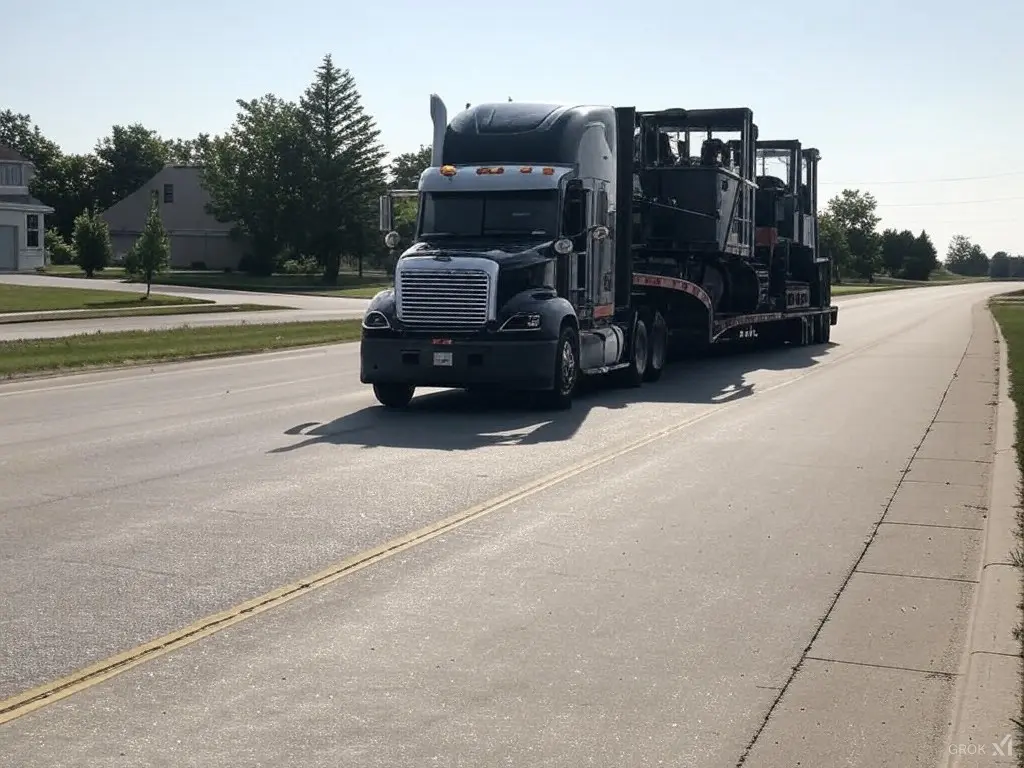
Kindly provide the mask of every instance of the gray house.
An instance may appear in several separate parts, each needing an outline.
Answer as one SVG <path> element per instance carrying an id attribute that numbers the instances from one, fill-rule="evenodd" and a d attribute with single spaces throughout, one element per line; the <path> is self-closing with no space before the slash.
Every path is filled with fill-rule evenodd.
<path id="1" fill-rule="evenodd" d="M 34 172 L 34 164 L 7 146 L 0 145 L 0 271 L 30 271 L 45 265 L 44 216 L 55 211 L 52 207 L 47 206 L 29 194 L 29 188 Z"/>
<path id="2" fill-rule="evenodd" d="M 245 243 L 228 236 L 233 224 L 219 222 L 204 210 L 211 197 L 201 184 L 199 166 L 179 165 L 167 165 L 143 186 L 102 213 L 109 227 L 116 263 L 121 261 L 143 231 L 152 201 L 157 201 L 162 221 L 170 240 L 170 266 L 177 269 L 237 269 L 245 249 Z"/>

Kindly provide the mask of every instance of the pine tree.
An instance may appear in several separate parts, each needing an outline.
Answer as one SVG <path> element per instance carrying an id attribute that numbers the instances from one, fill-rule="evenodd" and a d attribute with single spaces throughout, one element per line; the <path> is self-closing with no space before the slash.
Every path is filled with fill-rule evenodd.
<path id="1" fill-rule="evenodd" d="M 130 267 L 135 274 L 145 279 L 147 287 L 146 297 L 149 297 L 153 278 L 168 267 L 170 259 L 170 244 L 160 216 L 158 205 L 155 201 L 151 206 L 144 230 L 133 247 L 132 263 Z"/>
<path id="2" fill-rule="evenodd" d="M 369 244 L 376 198 L 385 187 L 383 160 L 387 155 L 379 140 L 380 132 L 371 116 L 365 113 L 354 79 L 348 70 L 339 70 L 329 54 L 324 57 L 313 82 L 305 91 L 299 105 L 304 145 L 307 156 L 306 213 L 308 244 L 324 269 L 324 282 L 336 285 L 343 252 L 358 253 L 362 268 L 362 252 Z"/>

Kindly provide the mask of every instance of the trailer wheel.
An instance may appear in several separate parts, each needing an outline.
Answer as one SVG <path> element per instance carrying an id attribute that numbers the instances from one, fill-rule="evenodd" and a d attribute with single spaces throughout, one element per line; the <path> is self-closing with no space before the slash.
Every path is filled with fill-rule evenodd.
<path id="1" fill-rule="evenodd" d="M 373 390 L 376 398 L 385 408 L 398 409 L 406 407 L 410 402 L 414 394 L 415 387 L 409 385 L 389 383 L 377 383 L 373 385 Z"/>
<path id="2" fill-rule="evenodd" d="M 580 369 L 579 365 L 578 344 L 578 337 L 572 325 L 564 325 L 561 330 L 553 362 L 554 368 L 553 387 L 545 394 L 546 405 L 558 410 L 565 410 L 571 408 L 573 398 L 578 386 Z"/>
<path id="3" fill-rule="evenodd" d="M 623 385 L 629 387 L 638 387 L 642 385 L 646 375 L 649 350 L 647 326 L 642 317 L 638 314 L 635 319 L 630 341 L 630 348 L 631 358 L 627 367 L 619 371 Z"/>
<path id="4" fill-rule="evenodd" d="M 655 382 L 661 377 L 667 359 L 668 343 L 668 329 L 666 320 L 660 311 L 655 311 L 651 327 L 649 353 L 644 374 L 644 381 Z"/>

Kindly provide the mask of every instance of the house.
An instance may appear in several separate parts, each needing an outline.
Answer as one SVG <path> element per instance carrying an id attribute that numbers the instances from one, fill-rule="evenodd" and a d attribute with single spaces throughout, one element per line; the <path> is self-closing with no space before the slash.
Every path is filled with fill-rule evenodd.
<path id="1" fill-rule="evenodd" d="M 46 264 L 44 237 L 44 217 L 55 210 L 29 195 L 29 187 L 36 168 L 31 162 L 9 147 L 0 145 L 0 271 L 32 271 Z"/>
<path id="2" fill-rule="evenodd" d="M 204 209 L 211 198 L 201 183 L 201 167 L 190 165 L 167 165 L 140 188 L 104 211 L 102 215 L 109 226 L 115 261 L 119 263 L 142 233 L 153 201 L 157 202 L 163 224 L 170 240 L 170 267 L 177 269 L 237 269 L 245 248 L 244 242 L 229 236 L 234 224 L 219 222 Z"/>

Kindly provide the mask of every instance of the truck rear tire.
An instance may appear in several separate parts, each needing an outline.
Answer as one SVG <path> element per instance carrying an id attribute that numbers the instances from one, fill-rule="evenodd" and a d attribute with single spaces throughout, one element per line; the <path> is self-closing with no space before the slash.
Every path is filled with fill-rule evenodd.
<path id="1" fill-rule="evenodd" d="M 574 395 L 577 389 L 580 375 L 578 335 L 572 325 L 564 325 L 561 330 L 553 361 L 554 369 L 553 384 L 552 389 L 545 393 L 546 405 L 557 410 L 566 410 L 571 408 Z"/>
<path id="2" fill-rule="evenodd" d="M 379 403 L 389 409 L 401 409 L 406 407 L 410 403 L 415 391 L 415 387 L 410 385 L 387 383 L 375 383 L 373 387 L 374 394 Z"/>
<path id="3" fill-rule="evenodd" d="M 643 379 L 647 382 L 656 382 L 661 376 L 666 362 L 668 349 L 668 327 L 664 317 L 660 311 L 655 311 L 651 325 L 649 352 Z"/>
<path id="4" fill-rule="evenodd" d="M 641 386 L 646 376 L 649 353 L 649 340 L 647 326 L 642 317 L 638 314 L 635 319 L 630 340 L 630 359 L 629 364 L 626 368 L 617 370 L 620 380 L 624 386 L 633 388 Z"/>

